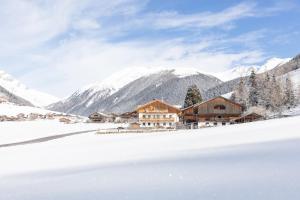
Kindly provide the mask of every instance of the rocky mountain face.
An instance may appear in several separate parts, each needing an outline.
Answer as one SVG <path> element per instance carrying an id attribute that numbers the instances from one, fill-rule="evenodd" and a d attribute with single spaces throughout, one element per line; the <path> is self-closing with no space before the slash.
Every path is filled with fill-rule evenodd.
<path id="1" fill-rule="evenodd" d="M 222 83 L 218 78 L 197 72 L 182 75 L 176 70 L 163 70 L 149 75 L 143 76 L 133 80 L 119 89 L 115 90 L 111 88 L 104 88 L 96 90 L 94 88 L 89 88 L 83 91 L 77 92 L 67 99 L 63 101 L 50 105 L 47 109 L 63 112 L 82 115 L 86 116 L 96 111 L 108 113 L 121 113 L 133 110 L 137 106 L 145 103 L 155 98 L 164 100 L 175 105 L 183 105 L 187 89 L 190 85 L 195 84 L 197 85 L 202 93 L 210 88 L 218 85 Z"/>
<path id="2" fill-rule="evenodd" d="M 270 71 L 271 74 L 275 74 L 276 76 L 280 76 L 290 72 L 295 71 L 299 69 L 300 69 L 300 54 L 299 54 L 288 62 L 282 65 L 276 67 L 271 70 Z"/>

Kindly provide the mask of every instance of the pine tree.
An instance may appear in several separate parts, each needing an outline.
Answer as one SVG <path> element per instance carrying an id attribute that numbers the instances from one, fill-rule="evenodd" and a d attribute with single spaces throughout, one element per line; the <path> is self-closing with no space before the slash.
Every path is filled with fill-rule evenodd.
<path id="1" fill-rule="evenodd" d="M 184 103 L 184 108 L 186 108 L 195 104 L 200 103 L 203 101 L 200 91 L 196 85 L 193 85 L 189 87 L 187 91 L 186 97 Z"/>
<path id="2" fill-rule="evenodd" d="M 292 82 L 289 76 L 287 76 L 285 82 L 284 98 L 284 102 L 285 106 L 290 107 L 291 107 L 295 106 L 296 102 L 296 98 L 294 92 L 294 87 Z"/>
<path id="3" fill-rule="evenodd" d="M 240 104 L 244 107 L 248 106 L 247 105 L 247 90 L 245 82 L 243 77 L 240 77 L 240 80 L 237 88 L 235 92 L 234 91 L 235 102 L 239 103 Z"/>
<path id="4" fill-rule="evenodd" d="M 257 106 L 259 101 L 259 87 L 258 87 L 256 74 L 253 69 L 249 78 L 249 96 L 248 101 L 249 99 L 249 105 L 252 106 Z"/>

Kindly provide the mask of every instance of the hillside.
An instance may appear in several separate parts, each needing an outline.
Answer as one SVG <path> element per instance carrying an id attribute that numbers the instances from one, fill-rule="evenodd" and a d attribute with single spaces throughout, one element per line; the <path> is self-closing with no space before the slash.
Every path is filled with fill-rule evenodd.
<path id="1" fill-rule="evenodd" d="M 58 98 L 29 88 L 10 75 L 4 72 L 5 71 L 0 71 L 0 98 L 10 102 L 13 103 L 21 105 L 32 106 L 42 107 L 50 104 L 51 103 L 58 101 Z"/>
<path id="2" fill-rule="evenodd" d="M 297 75 L 294 75 L 298 73 L 298 69 L 300 68 L 300 56 L 296 56 L 295 58 L 291 59 L 281 59 L 277 60 L 278 62 L 279 63 L 273 62 L 272 61 L 272 65 L 266 65 L 269 63 L 268 62 L 260 67 L 259 68 L 255 68 L 258 74 L 263 74 L 267 72 L 270 74 L 274 74 L 278 77 L 283 77 L 288 74 L 291 76 L 294 83 L 298 88 L 299 86 L 299 79 Z M 236 77 L 239 77 L 222 83 L 205 91 L 205 96 L 211 98 L 229 93 L 233 91 L 238 84 L 240 80 L 239 76 Z M 248 70 L 245 77 L 247 80 L 247 76 L 248 76 L 250 71 Z M 251 70 L 254 67 L 250 67 Z M 263 69 L 267 69 L 269 70 L 261 70 Z M 266 68 L 264 66 L 269 66 Z"/>
<path id="3" fill-rule="evenodd" d="M 202 92 L 214 86 L 218 85 L 223 82 L 212 76 L 203 74 L 195 70 L 166 69 L 168 70 L 147 71 L 146 69 L 143 73 L 137 74 L 133 69 L 134 75 L 131 75 L 130 71 L 126 70 L 126 74 L 119 72 L 121 81 L 124 75 L 134 79 L 130 80 L 127 78 L 123 81 L 123 85 L 118 83 L 118 78 L 114 74 L 112 79 L 108 78 L 107 80 L 111 80 L 111 83 L 117 85 L 118 87 L 110 86 L 112 87 L 104 87 L 108 81 L 105 81 L 105 84 L 100 83 L 98 87 L 94 86 L 78 91 L 68 98 L 63 101 L 53 104 L 48 107 L 51 110 L 75 114 L 85 115 L 86 116 L 95 111 L 120 113 L 133 110 L 138 105 L 143 104 L 155 98 L 162 99 L 176 105 L 182 105 L 186 94 L 187 88 L 192 84 L 196 84 Z"/>
<path id="4" fill-rule="evenodd" d="M 18 105 L 27 106 L 33 106 L 33 104 L 26 100 L 10 92 L 7 89 L 3 88 L 0 84 L 0 103 L 5 102 L 10 102 Z"/>

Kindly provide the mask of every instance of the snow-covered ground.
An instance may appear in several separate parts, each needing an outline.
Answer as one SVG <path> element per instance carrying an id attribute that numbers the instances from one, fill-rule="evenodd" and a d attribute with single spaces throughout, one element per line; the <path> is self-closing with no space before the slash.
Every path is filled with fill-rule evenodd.
<path id="1" fill-rule="evenodd" d="M 44 109 L 35 107 L 27 106 L 21 106 L 13 104 L 13 103 L 6 102 L 4 103 L 0 103 L 0 115 L 13 116 L 17 116 L 17 115 L 22 113 L 26 115 L 28 115 L 31 113 L 41 114 L 44 115 L 50 113 L 59 113 L 57 112 L 51 111 Z"/>
<path id="2" fill-rule="evenodd" d="M 0 189 L 1 199 L 10 200 L 30 200 L 41 199 L 46 200 L 109 199 L 203 199 L 207 200 L 214 199 L 257 199 L 299 199 L 300 183 L 300 131 L 300 116 L 231 126 L 165 133 L 143 134 L 97 135 L 93 133 L 74 136 L 37 144 L 4 148 L 0 149 Z"/>
<path id="3" fill-rule="evenodd" d="M 108 124 L 90 123 L 84 123 L 66 124 L 62 123 L 57 120 L 36 120 L 38 121 L 33 121 L 11 122 L 0 122 L 0 145 L 3 144 L 14 143 L 50 136 L 63 134 L 81 131 L 95 130 L 100 129 L 112 128 L 116 128 L 120 126 L 125 126 L 120 124 L 114 124 L 106 123 Z"/>

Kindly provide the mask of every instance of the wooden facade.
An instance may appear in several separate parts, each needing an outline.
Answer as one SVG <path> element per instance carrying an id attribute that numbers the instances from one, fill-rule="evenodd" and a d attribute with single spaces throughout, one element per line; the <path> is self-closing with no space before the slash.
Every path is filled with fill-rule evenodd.
<path id="1" fill-rule="evenodd" d="M 200 123 L 200 126 L 203 125 L 210 123 L 213 123 L 213 125 L 230 123 L 231 122 L 240 117 L 242 113 L 242 107 L 241 105 L 227 99 L 223 97 L 217 97 L 212 99 L 192 106 L 182 110 L 182 118 L 185 124 L 186 123 Z"/>
<path id="2" fill-rule="evenodd" d="M 251 112 L 253 113 L 249 113 L 242 116 L 234 120 L 235 122 L 239 123 L 243 123 L 256 121 L 260 120 L 264 118 L 263 116 L 257 113 Z"/>
<path id="3" fill-rule="evenodd" d="M 93 122 L 103 123 L 108 122 L 114 122 L 114 120 L 115 116 L 111 115 L 107 115 L 102 113 L 96 112 L 94 113 L 92 113 L 89 117 L 89 119 Z"/>
<path id="4" fill-rule="evenodd" d="M 131 112 L 127 112 L 120 115 L 117 116 L 119 117 L 116 117 L 116 122 L 121 123 L 134 123 L 138 122 L 138 113 L 135 111 Z"/>
<path id="5" fill-rule="evenodd" d="M 173 128 L 175 127 L 177 122 L 179 122 L 179 116 L 181 112 L 181 110 L 163 101 L 159 100 L 156 99 L 144 105 L 140 106 L 135 110 L 138 114 L 139 123 L 142 128 L 152 128 L 156 127 Z"/>

